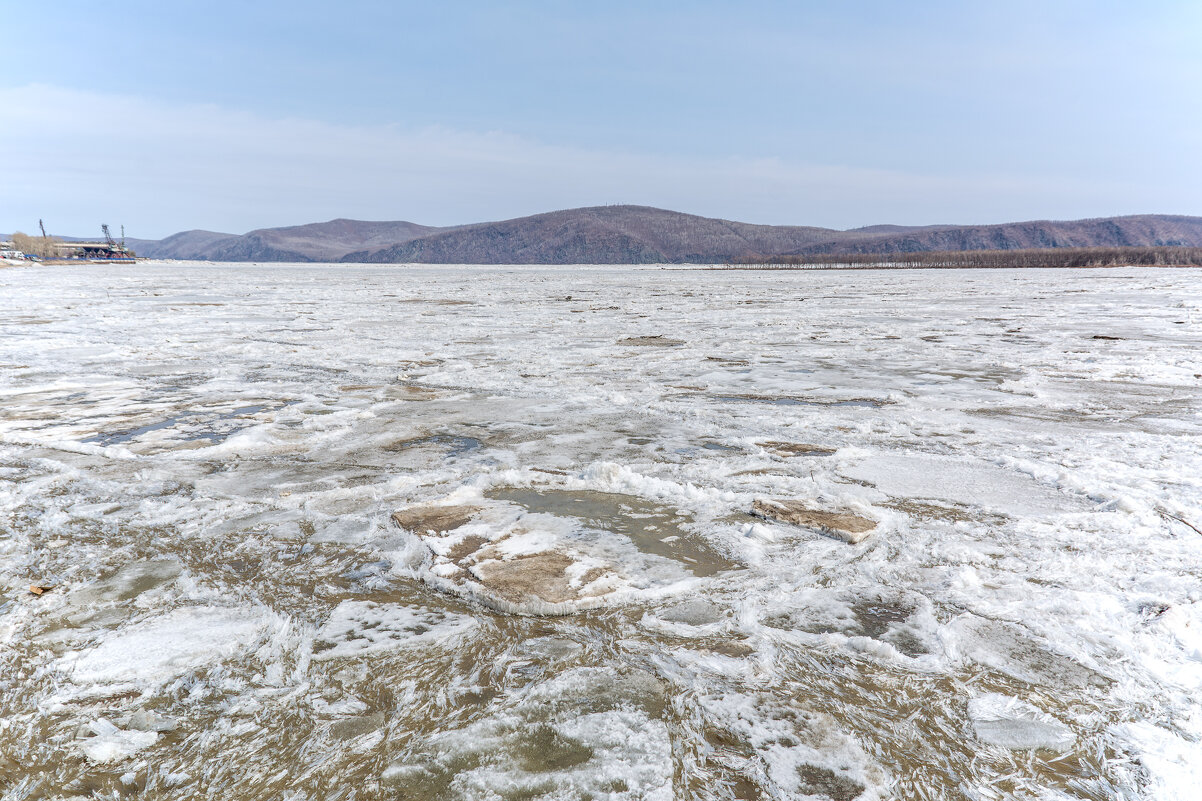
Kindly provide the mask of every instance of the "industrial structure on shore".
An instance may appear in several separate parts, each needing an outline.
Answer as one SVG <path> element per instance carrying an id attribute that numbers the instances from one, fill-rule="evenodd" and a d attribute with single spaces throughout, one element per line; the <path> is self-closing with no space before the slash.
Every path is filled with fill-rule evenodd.
<path id="1" fill-rule="evenodd" d="M 121 243 L 115 240 L 107 224 L 101 224 L 104 241 L 63 241 L 47 235 L 43 222 L 39 220 L 42 236 L 38 238 L 20 234 L 13 234 L 13 241 L 0 243 L 0 254 L 6 263 L 22 263 L 31 261 L 46 263 L 118 263 L 135 261 L 137 255 L 125 246 L 123 225 Z"/>
<path id="2" fill-rule="evenodd" d="M 122 229 L 122 242 L 118 243 L 113 237 L 107 224 L 100 225 L 104 236 L 104 242 L 60 242 L 53 245 L 55 254 L 44 260 L 52 262 L 75 262 L 79 261 L 104 263 L 113 262 L 131 262 L 135 260 L 135 254 L 124 246 L 124 233 Z"/>

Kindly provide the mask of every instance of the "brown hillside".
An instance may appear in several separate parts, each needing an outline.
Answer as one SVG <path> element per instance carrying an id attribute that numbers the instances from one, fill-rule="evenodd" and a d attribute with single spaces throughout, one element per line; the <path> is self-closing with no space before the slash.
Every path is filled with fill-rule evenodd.
<path id="1" fill-rule="evenodd" d="M 405 222 L 371 222 L 342 219 L 293 227 L 261 229 L 240 235 L 188 230 L 159 241 L 136 240 L 138 254 L 151 257 L 224 261 L 338 261 L 503 264 L 721 263 L 810 254 L 856 254 L 1098 247 L 1202 246 L 1202 217 L 1146 215 L 1071 221 L 1036 221 L 992 225 L 872 226 L 847 231 L 803 226 L 766 226 L 698 216 L 642 206 L 606 206 L 566 210 L 501 221 L 440 228 Z"/>

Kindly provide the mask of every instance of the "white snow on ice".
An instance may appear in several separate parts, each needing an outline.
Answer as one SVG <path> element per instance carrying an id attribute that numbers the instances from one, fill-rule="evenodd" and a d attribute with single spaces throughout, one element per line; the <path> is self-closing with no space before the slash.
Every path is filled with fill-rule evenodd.
<path id="1" fill-rule="evenodd" d="M 1202 769 L 1202 405 L 1202 270 L 708 271 L 651 268 L 147 264 L 0 270 L 0 744 L 13 798 L 74 796 L 85 779 L 94 794 L 168 798 L 236 792 L 239 782 L 276 797 L 344 797 L 348 787 L 451 798 L 543 793 L 611 798 L 852 797 L 1193 799 Z M 858 546 L 747 515 L 755 499 L 790 499 L 879 521 Z M 482 564 L 553 553 L 577 599 L 533 604 L 519 570 L 471 584 Z M 427 503 L 478 504 L 492 511 L 446 536 L 421 536 L 391 524 L 392 512 Z M 519 509 L 521 493 L 555 495 L 546 510 Z M 162 733 L 133 726 L 152 712 L 175 727 Z M 667 349 L 629 339 L 660 334 L 684 343 Z"/>

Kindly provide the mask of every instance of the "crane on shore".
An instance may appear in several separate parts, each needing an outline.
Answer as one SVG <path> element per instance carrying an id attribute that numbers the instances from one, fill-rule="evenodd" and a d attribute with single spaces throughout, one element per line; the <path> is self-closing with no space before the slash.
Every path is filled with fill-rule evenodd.
<path id="1" fill-rule="evenodd" d="M 112 235 L 108 224 L 102 222 L 101 227 L 107 246 L 107 258 L 118 260 L 132 259 L 133 257 L 125 246 L 124 239 L 124 229 L 122 225 L 122 240 L 120 244 L 117 243 Z"/>

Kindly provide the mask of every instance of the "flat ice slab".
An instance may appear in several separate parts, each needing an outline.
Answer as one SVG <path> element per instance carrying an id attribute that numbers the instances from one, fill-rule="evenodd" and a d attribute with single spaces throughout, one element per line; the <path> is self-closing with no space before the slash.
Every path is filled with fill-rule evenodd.
<path id="1" fill-rule="evenodd" d="M 127 683 L 142 687 L 157 685 L 198 667 L 220 661 L 239 652 L 258 638 L 265 625 L 264 617 L 248 610 L 202 606 L 178 608 L 164 615 L 127 626 L 92 649 L 62 657 L 57 664 L 77 685 Z"/>
<path id="2" fill-rule="evenodd" d="M 1067 726 L 1028 703 L 1016 698 L 999 694 L 985 694 L 969 701 L 968 712 L 977 736 L 982 742 L 1014 750 L 1045 749 L 1064 751 L 1072 747 L 1076 738 Z"/>
<path id="3" fill-rule="evenodd" d="M 1085 505 L 1080 499 L 1039 483 L 1030 477 L 981 460 L 925 454 L 881 454 L 842 468 L 838 471 L 847 478 L 870 483 L 882 492 L 897 498 L 915 498 L 940 500 L 1012 515 L 1048 515 L 1082 510 Z"/>

